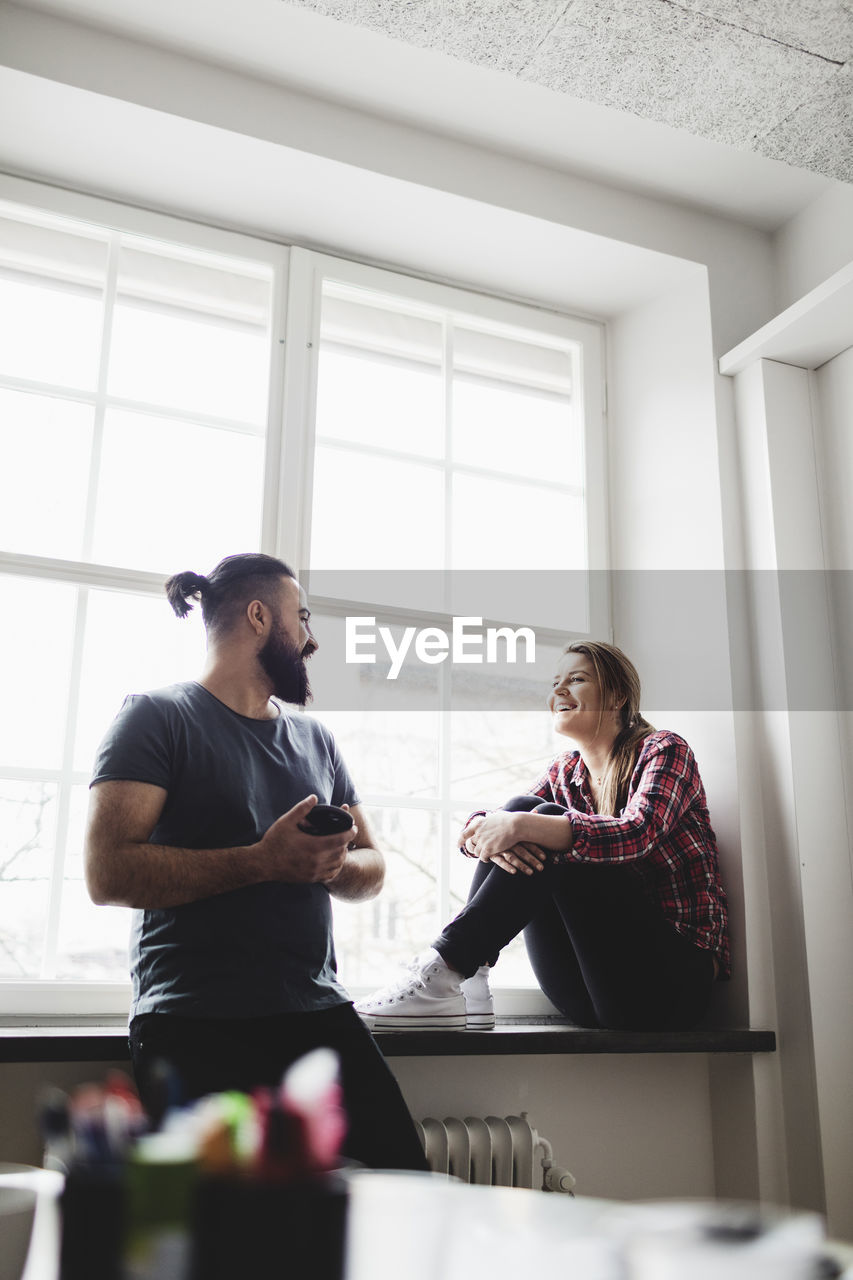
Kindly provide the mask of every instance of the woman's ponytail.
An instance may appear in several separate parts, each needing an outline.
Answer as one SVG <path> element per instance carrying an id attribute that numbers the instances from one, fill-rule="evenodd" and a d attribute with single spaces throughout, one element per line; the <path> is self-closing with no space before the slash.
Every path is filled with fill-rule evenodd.
<path id="1" fill-rule="evenodd" d="M 609 763 L 604 773 L 597 811 L 602 814 L 619 815 L 627 802 L 629 786 L 642 743 L 647 736 L 654 731 L 654 727 L 638 713 L 633 721 L 623 727 L 613 744 Z"/>

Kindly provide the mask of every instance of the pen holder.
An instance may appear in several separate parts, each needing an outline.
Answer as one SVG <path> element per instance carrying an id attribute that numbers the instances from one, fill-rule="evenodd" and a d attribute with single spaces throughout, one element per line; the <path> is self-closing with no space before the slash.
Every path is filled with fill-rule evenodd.
<path id="1" fill-rule="evenodd" d="M 189 1280 L 234 1280 L 234 1276 L 250 1276 L 254 1280 L 279 1280 L 285 1273 L 289 1280 L 343 1280 L 348 1199 L 347 1183 L 334 1173 L 292 1184 L 251 1178 L 209 1176 L 199 1181 L 194 1202 Z"/>
<path id="2" fill-rule="evenodd" d="M 121 1280 L 123 1243 L 126 1221 L 126 1189 L 123 1169 L 117 1164 L 75 1165 L 68 1171 L 60 1201 L 62 1224 L 60 1280 Z"/>

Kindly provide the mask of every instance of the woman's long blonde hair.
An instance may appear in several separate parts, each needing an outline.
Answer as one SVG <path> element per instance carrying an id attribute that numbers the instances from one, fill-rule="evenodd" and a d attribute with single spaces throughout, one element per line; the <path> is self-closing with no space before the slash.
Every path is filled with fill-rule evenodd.
<path id="1" fill-rule="evenodd" d="M 591 641 L 570 643 L 563 652 L 584 655 L 591 661 L 601 696 L 602 710 L 619 703 L 618 712 L 621 722 L 621 728 L 613 744 L 609 761 L 603 776 L 597 807 L 599 814 L 618 815 L 627 803 L 628 788 L 642 742 L 655 728 L 641 715 L 639 707 L 641 692 L 640 679 L 635 667 L 623 652 L 615 646 L 602 642 Z"/>

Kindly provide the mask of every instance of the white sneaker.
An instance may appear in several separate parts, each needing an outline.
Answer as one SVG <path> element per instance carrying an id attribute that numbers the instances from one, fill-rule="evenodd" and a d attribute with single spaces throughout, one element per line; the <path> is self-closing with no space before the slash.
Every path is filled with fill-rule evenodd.
<path id="1" fill-rule="evenodd" d="M 461 975 L 450 968 L 436 951 L 431 948 L 412 960 L 405 975 L 396 982 L 355 1003 L 355 1010 L 372 1030 L 412 1030 L 425 1029 L 464 1030 L 467 1024 L 465 1000 L 460 987 Z"/>
<path id="2" fill-rule="evenodd" d="M 465 1002 L 468 1030 L 492 1030 L 495 1026 L 494 1000 L 489 986 L 489 966 L 481 966 L 475 974 L 461 983 L 461 989 Z"/>

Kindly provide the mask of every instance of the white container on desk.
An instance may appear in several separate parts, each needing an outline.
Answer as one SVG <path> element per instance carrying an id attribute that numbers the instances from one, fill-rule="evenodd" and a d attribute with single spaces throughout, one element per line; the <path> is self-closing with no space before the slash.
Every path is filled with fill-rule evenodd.
<path id="1" fill-rule="evenodd" d="M 22 1164 L 0 1163 L 0 1280 L 57 1280 L 59 1268 L 60 1230 L 59 1199 L 63 1185 L 62 1175 L 56 1172 Z"/>

